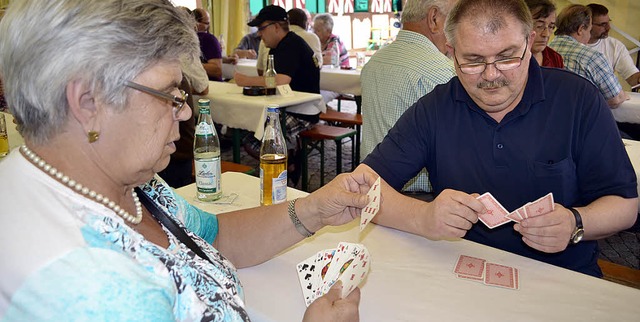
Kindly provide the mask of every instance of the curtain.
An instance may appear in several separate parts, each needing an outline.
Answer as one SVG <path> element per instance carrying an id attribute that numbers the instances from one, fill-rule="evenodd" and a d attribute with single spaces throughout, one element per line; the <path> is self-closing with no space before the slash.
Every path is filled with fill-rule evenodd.
<path id="1" fill-rule="evenodd" d="M 248 1 L 244 0 L 203 0 L 203 7 L 210 12 L 212 33 L 219 38 L 222 34 L 224 38 L 225 47 L 223 55 L 227 55 L 232 52 L 244 35 L 248 33 L 248 26 L 246 25 L 249 14 L 249 10 Z"/>

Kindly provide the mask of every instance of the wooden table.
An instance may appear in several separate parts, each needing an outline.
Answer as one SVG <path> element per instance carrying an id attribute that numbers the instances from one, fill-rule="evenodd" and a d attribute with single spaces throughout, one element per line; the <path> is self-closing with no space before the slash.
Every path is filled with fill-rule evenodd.
<path id="1" fill-rule="evenodd" d="M 449 241 L 433 241 L 403 232 L 376 225 L 370 225 L 363 236 L 359 235 L 358 223 L 356 221 L 341 227 L 326 227 L 315 235 L 289 248 L 270 261 L 253 267 L 239 270 L 239 276 L 245 288 L 245 304 L 253 321 L 300 321 L 305 311 L 305 305 L 295 269 L 296 264 L 320 250 L 334 247 L 341 241 L 364 243 L 371 255 L 371 271 L 361 287 L 360 321 L 564 321 L 637 321 L 640 314 L 640 290 L 624 286 L 578 273 L 465 240 Z M 490 261 L 516 267 L 520 272 L 520 290 L 510 290 L 486 286 L 482 284 L 456 278 L 452 271 L 459 254 L 481 257 Z M 224 206 L 197 203 L 203 209 L 214 213 L 258 206 L 259 178 L 229 172 L 222 175 L 223 193 L 237 192 L 240 196 L 234 205 Z M 178 193 L 192 200 L 196 190 L 193 185 L 178 189 Z M 295 191 L 287 197 L 301 196 L 305 194 Z"/>

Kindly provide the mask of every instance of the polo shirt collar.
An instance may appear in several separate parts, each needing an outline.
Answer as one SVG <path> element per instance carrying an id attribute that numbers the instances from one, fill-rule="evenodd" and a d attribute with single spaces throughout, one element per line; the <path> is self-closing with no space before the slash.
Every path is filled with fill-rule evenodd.
<path id="1" fill-rule="evenodd" d="M 516 115 L 522 115 L 526 114 L 534 103 L 545 100 L 544 83 L 541 68 L 533 56 L 531 56 L 528 72 L 528 78 L 523 96 L 515 109 L 506 116 L 503 122 L 513 118 Z M 465 102 L 472 109 L 481 113 L 486 114 L 471 98 L 462 85 L 457 75 L 454 79 L 455 83 L 454 90 L 454 96 L 455 100 Z"/>

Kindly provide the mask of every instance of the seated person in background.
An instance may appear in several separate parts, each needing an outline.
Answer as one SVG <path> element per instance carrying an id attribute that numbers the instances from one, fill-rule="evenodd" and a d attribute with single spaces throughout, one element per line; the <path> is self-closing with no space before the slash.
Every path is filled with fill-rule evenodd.
<path id="1" fill-rule="evenodd" d="M 608 62 L 619 75 L 631 86 L 637 85 L 640 81 L 640 71 L 634 63 L 626 47 L 622 42 L 615 38 L 609 37 L 610 25 L 611 20 L 608 14 L 608 9 L 602 5 L 593 3 L 588 5 L 592 12 L 592 27 L 589 40 L 587 46 L 603 53 Z"/>
<path id="2" fill-rule="evenodd" d="M 331 65 L 331 55 L 333 46 L 338 45 L 340 54 L 339 63 L 341 67 L 350 67 L 348 51 L 338 36 L 333 34 L 334 23 L 331 14 L 326 13 L 324 14 L 318 14 L 314 17 L 313 24 L 313 30 L 320 40 L 323 59 L 323 65 Z"/>
<path id="3" fill-rule="evenodd" d="M 250 33 L 246 34 L 241 40 L 238 45 L 234 50 L 234 54 L 241 58 L 256 59 L 258 54 L 259 54 L 259 50 L 261 39 L 257 32 L 257 29 L 254 27 L 250 27 Z"/>
<path id="4" fill-rule="evenodd" d="M 606 59 L 618 75 L 624 79 L 631 86 L 637 85 L 640 81 L 640 72 L 634 63 L 625 45 L 619 40 L 609 36 L 611 18 L 610 20 L 607 7 L 597 4 L 589 4 L 588 6 L 592 11 L 592 28 L 590 34 L 589 47 L 603 53 Z M 618 127 L 623 137 L 635 140 L 640 140 L 640 124 L 634 123 L 626 123 L 618 122 Z"/>
<path id="5" fill-rule="evenodd" d="M 255 19 L 249 22 L 249 26 L 258 26 L 258 32 L 266 46 L 270 49 L 269 54 L 274 55 L 274 63 L 277 74 L 276 79 L 277 85 L 289 84 L 292 90 L 313 93 L 319 93 L 320 65 L 312 50 L 300 36 L 289 30 L 289 26 L 287 12 L 279 6 L 270 5 L 263 8 Z M 319 111 L 316 107 L 306 105 L 286 108 L 286 122 L 285 135 L 289 152 L 288 160 L 289 164 L 289 178 L 295 186 L 300 176 L 301 166 L 300 145 L 298 137 L 298 133 L 310 128 L 319 121 Z M 233 75 L 237 86 L 265 86 L 265 79 L 260 76 L 248 76 L 237 72 Z M 257 157 L 259 149 L 260 142 L 251 135 L 245 147 L 252 156 Z"/>
<path id="6" fill-rule="evenodd" d="M 560 12 L 557 21 L 557 28 L 555 32 L 556 37 L 551 42 L 549 46 L 562 55 L 565 68 L 589 80 L 596 86 L 607 101 L 609 107 L 615 108 L 624 101 L 627 97 L 614 73 L 613 69 L 606 60 L 603 54 L 584 45 L 590 40 L 591 20 L 591 12 L 588 7 L 581 5 L 574 4 L 566 7 Z"/>
<path id="7" fill-rule="evenodd" d="M 540 66 L 560 68 L 564 68 L 562 56 L 548 46 L 549 39 L 555 28 L 556 24 L 556 6 L 549 0 L 525 0 L 526 3 L 531 13 L 534 23 L 534 31 L 536 32 L 536 36 L 531 48 L 534 57 Z"/>
<path id="8" fill-rule="evenodd" d="M 178 123 L 188 120 L 192 113 L 178 87 L 182 78 L 181 59 L 198 65 L 199 45 L 189 17 L 166 0 L 25 0 L 13 2 L 0 25 L 0 66 L 15 116 L 26 144 L 0 162 L 0 314 L 5 321 L 140 321 L 250 321 L 237 268 L 249 267 L 266 261 L 326 225 L 341 225 L 354 220 L 368 203 L 367 191 L 377 178 L 342 174 L 309 196 L 281 204 L 216 215 L 205 212 L 188 203 L 155 174 L 167 165 L 178 136 Z M 340 300 L 341 285 L 335 285 L 328 294 L 311 303 L 301 321 L 358 321 L 359 290 Z"/>
<path id="9" fill-rule="evenodd" d="M 307 31 L 308 21 L 309 23 L 307 11 L 297 8 L 295 8 L 288 11 L 287 14 L 289 21 L 290 30 L 303 39 L 313 51 L 316 58 L 320 63 L 322 60 L 322 53 L 319 38 L 314 33 Z M 257 68 L 258 74 L 261 75 L 266 67 L 269 50 L 265 45 L 264 42 L 260 42 L 260 49 L 261 53 L 258 55 Z"/>
<path id="10" fill-rule="evenodd" d="M 444 32 L 444 21 L 455 0 L 407 0 L 402 15 L 402 28 L 398 33 L 395 41 L 377 51 L 363 68 L 361 73 L 362 95 L 362 113 L 368 115 L 364 118 L 361 154 L 363 158 L 373 150 L 381 141 L 405 111 L 421 97 L 433 90 L 437 85 L 447 83 L 455 74 L 453 61 L 446 56 L 446 38 Z M 424 169 L 419 175 L 409 181 L 402 190 L 411 193 L 416 197 L 432 192 L 427 173 Z"/>
<path id="11" fill-rule="evenodd" d="M 523 0 L 459 0 L 448 16 L 445 25 L 449 52 L 454 58 L 457 76 L 446 84 L 438 86 L 405 112 L 385 138 L 353 173 L 377 173 L 384 181 L 381 192 L 384 199 L 373 222 L 409 232 L 434 240 L 448 240 L 463 237 L 472 241 L 594 276 L 603 276 L 597 264 L 598 252 L 597 240 L 631 227 L 637 218 L 638 198 L 636 175 L 604 98 L 589 81 L 563 69 L 540 68 L 530 49 L 535 37 L 531 15 Z M 477 220 L 480 214 L 486 214 L 487 208 L 475 197 L 488 191 L 510 212 L 551 192 L 554 196 L 555 210 L 543 215 L 489 229 Z M 423 168 L 427 168 L 436 199 L 427 203 L 395 192 Z"/>
<path id="12" fill-rule="evenodd" d="M 196 8 L 193 12 L 194 17 L 196 20 L 196 28 L 201 50 L 201 61 L 207 73 L 209 80 L 216 81 L 222 81 L 222 63 L 229 63 L 233 64 L 237 63 L 237 57 L 223 57 L 222 48 L 217 38 L 213 35 L 209 33 L 210 19 L 209 13 L 205 10 L 201 8 Z"/>

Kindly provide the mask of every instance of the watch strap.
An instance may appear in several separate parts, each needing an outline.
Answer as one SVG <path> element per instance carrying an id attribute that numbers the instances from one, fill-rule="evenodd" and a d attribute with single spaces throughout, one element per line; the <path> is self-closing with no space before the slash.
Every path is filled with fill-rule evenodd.
<path id="1" fill-rule="evenodd" d="M 571 211 L 575 218 L 576 226 L 576 230 L 579 229 L 583 229 L 583 225 L 581 216 L 579 212 L 575 209 L 572 207 L 567 208 Z"/>

